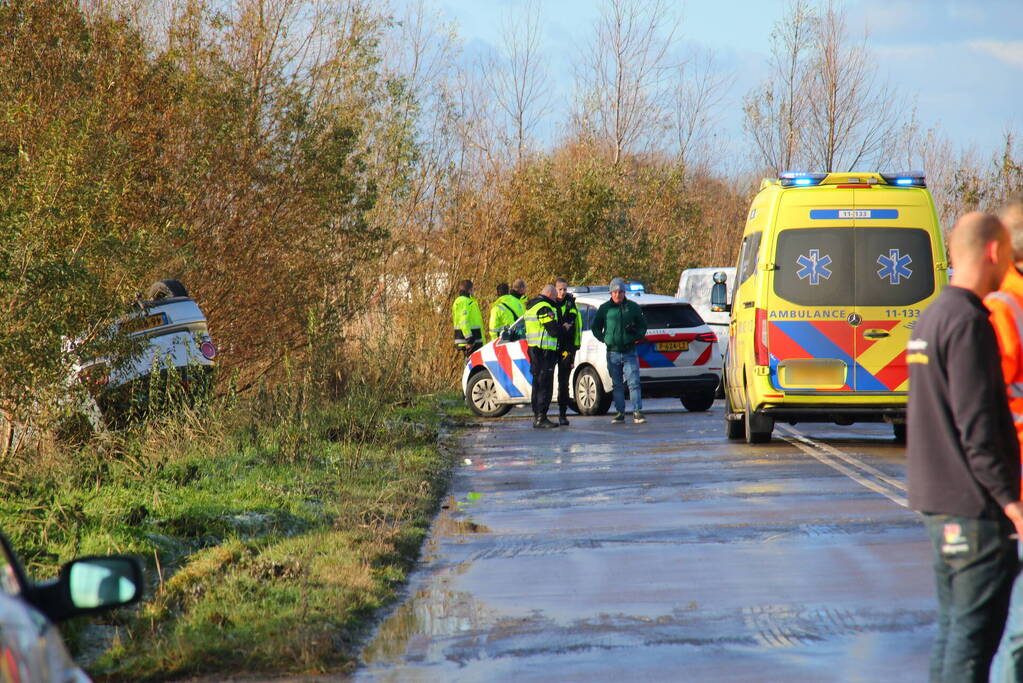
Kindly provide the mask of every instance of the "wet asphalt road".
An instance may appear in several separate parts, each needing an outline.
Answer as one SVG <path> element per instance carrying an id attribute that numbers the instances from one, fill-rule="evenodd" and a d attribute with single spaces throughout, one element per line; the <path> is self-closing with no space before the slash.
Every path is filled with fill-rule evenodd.
<path id="1" fill-rule="evenodd" d="M 385 619 L 364 651 L 356 681 L 616 680 L 755 681 L 924 681 L 935 624 L 935 602 L 924 531 L 915 514 L 905 508 L 904 449 L 893 443 L 888 425 L 779 427 L 771 444 L 752 446 L 724 439 L 720 401 L 707 413 L 688 413 L 674 400 L 650 401 L 646 425 L 610 425 L 608 417 L 573 417 L 570 428 L 534 431 L 518 409 L 506 418 L 481 422 L 461 438 L 464 451 L 448 500 L 435 523 L 405 600 Z"/>

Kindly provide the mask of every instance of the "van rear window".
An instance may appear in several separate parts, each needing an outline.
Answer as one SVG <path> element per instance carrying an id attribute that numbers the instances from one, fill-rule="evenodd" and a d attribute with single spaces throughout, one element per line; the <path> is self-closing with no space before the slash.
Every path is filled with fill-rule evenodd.
<path id="1" fill-rule="evenodd" d="M 696 327 L 703 324 L 703 320 L 690 304 L 669 304 L 667 305 L 651 305 L 641 307 L 649 329 L 664 329 Z"/>
<path id="2" fill-rule="evenodd" d="M 915 304 L 931 295 L 934 290 L 933 265 L 930 236 L 925 230 L 913 228 L 789 228 L 778 233 L 774 287 L 776 295 L 798 305 L 813 306 L 838 305 L 875 306 L 903 306 Z"/>

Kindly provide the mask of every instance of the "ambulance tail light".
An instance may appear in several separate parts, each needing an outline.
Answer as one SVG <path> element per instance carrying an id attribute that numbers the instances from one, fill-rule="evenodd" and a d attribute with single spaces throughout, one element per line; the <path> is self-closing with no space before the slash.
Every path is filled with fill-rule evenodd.
<path id="1" fill-rule="evenodd" d="M 765 310 L 757 308 L 755 312 L 754 347 L 755 353 L 755 364 L 761 366 L 765 366 L 769 365 L 768 341 L 768 333 L 767 314 Z"/>

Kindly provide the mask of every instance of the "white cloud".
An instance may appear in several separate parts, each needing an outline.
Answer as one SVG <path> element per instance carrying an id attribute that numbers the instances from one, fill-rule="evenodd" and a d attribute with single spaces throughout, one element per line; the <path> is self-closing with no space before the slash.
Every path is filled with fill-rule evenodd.
<path id="1" fill-rule="evenodd" d="M 968 47 L 974 50 L 982 53 L 994 58 L 1012 67 L 1023 70 L 1023 41 L 1007 41 L 979 40 L 967 43 Z"/>

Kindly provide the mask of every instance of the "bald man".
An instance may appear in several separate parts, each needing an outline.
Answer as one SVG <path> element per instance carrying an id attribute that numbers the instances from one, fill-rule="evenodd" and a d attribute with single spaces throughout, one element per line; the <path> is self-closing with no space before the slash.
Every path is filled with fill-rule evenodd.
<path id="1" fill-rule="evenodd" d="M 525 314 L 525 325 L 532 380 L 531 402 L 534 415 L 533 428 L 547 428 L 558 427 L 558 424 L 548 420 L 547 413 L 552 399 L 554 374 L 557 363 L 559 338 L 564 331 L 558 322 L 556 295 L 556 288 L 549 284 L 544 286 L 539 295 L 528 302 Z"/>
<path id="2" fill-rule="evenodd" d="M 907 417 L 907 472 L 910 506 L 922 514 L 932 545 L 939 608 L 938 629 L 930 664 L 930 681 L 987 681 L 990 665 L 1004 627 L 1012 584 L 1019 563 L 1013 535 L 1023 532 L 1023 508 L 1020 503 L 1020 461 L 1017 437 L 1006 398 L 996 339 L 982 298 L 1000 285 L 1013 257 L 1009 234 L 997 217 L 985 213 L 964 214 L 950 233 L 949 250 L 954 270 L 951 283 L 923 313 L 907 346 L 910 377 Z"/>

